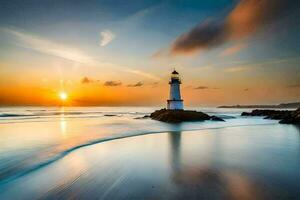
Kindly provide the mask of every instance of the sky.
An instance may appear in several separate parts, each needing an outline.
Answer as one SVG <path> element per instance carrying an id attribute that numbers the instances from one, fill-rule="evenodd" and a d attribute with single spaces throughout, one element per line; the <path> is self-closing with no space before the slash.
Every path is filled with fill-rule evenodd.
<path id="1" fill-rule="evenodd" d="M 181 88 L 185 106 L 210 106 L 240 104 L 273 104 L 300 101 L 300 28 L 299 24 L 300 10 L 300 2 L 296 0 L 145 0 L 92 0 L 88 1 L 70 0 L 0 0 L 0 105 L 40 105 L 53 106 L 62 104 L 61 93 L 65 92 L 68 97 L 63 104 L 74 106 L 165 106 L 169 93 L 168 81 L 174 68 L 180 73 L 182 81 Z"/>

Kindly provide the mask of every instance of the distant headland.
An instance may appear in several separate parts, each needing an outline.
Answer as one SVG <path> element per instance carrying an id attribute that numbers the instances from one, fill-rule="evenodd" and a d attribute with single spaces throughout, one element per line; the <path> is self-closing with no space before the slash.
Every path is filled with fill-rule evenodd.
<path id="1" fill-rule="evenodd" d="M 227 106 L 225 105 L 217 107 L 219 108 L 276 108 L 280 109 L 280 108 L 284 109 L 293 108 L 299 108 L 300 106 L 300 102 L 294 102 L 290 103 L 283 103 L 275 105 L 232 105 Z"/>

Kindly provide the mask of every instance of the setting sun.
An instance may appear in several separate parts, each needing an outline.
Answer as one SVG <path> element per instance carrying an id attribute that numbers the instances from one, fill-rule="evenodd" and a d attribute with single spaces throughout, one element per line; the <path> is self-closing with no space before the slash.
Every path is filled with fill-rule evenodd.
<path id="1" fill-rule="evenodd" d="M 59 93 L 59 96 L 62 101 L 65 101 L 68 97 L 67 93 L 63 91 Z"/>

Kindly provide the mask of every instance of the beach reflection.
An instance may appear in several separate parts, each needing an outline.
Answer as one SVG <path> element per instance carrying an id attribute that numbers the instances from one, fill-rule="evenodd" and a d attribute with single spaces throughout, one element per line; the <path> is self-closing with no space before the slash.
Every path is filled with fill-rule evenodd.
<path id="1" fill-rule="evenodd" d="M 236 171 L 223 169 L 219 170 L 213 165 L 204 167 L 196 164 L 190 165 L 184 163 L 185 156 L 189 156 L 191 155 L 186 155 L 182 149 L 182 132 L 170 132 L 168 134 L 170 150 L 170 170 L 171 180 L 173 183 L 174 196 L 171 198 L 178 199 L 192 198 L 211 199 L 262 199 L 261 188 L 250 181 L 247 176 L 241 174 Z M 211 156 L 214 156 L 214 151 Z M 193 159 L 199 159 L 198 157 Z M 219 145 L 215 143 L 214 145 Z"/>
<path id="2" fill-rule="evenodd" d="M 268 126 L 245 127 L 217 129 L 187 132 L 170 132 L 158 134 L 153 134 L 106 141 L 98 144 L 85 146 L 66 153 L 60 158 L 23 176 L 17 178 L 13 181 L 0 185 L 0 199 L 38 199 L 42 197 L 46 199 L 67 199 L 71 196 L 75 199 L 230 199 L 234 200 L 241 199 L 296 199 L 299 195 L 298 183 L 299 177 L 298 169 L 300 165 L 299 158 L 299 131 L 294 126 L 284 125 Z M 82 140 L 74 137 L 66 139 L 65 146 L 56 146 L 50 151 L 41 151 L 41 156 L 48 158 L 53 158 L 52 152 L 62 152 Z M 67 133 L 68 137 L 72 136 L 72 123 L 67 119 L 68 126 Z M 34 160 L 47 160 L 36 156 Z"/>
<path id="3" fill-rule="evenodd" d="M 179 177 L 180 179 L 181 167 L 180 149 L 181 141 L 181 132 L 177 131 L 179 132 L 173 132 L 169 133 L 170 151 L 170 159 L 171 175 L 175 183 L 180 182 Z"/>
<path id="4" fill-rule="evenodd" d="M 60 113 L 61 111 L 60 118 L 60 130 L 63 137 L 64 138 L 66 138 L 67 127 L 67 123 L 65 118 L 64 109 L 65 108 L 61 108 Z"/>

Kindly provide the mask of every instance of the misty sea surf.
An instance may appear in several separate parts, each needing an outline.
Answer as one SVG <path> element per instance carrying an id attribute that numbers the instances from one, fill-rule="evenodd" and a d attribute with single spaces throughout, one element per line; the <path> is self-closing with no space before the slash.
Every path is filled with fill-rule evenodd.
<path id="1" fill-rule="evenodd" d="M 144 117 L 159 108 L 150 107 L 33 107 L 0 107 L 0 199 L 56 199 L 60 198 L 113 199 L 183 199 L 187 198 L 220 199 L 279 199 L 286 198 L 295 199 L 300 196 L 299 186 L 300 174 L 300 127 L 295 125 L 284 125 L 275 120 L 264 119 L 260 117 L 242 117 L 240 113 L 250 109 L 190 108 L 223 118 L 226 122 L 209 121 L 172 124 L 157 121 Z"/>

